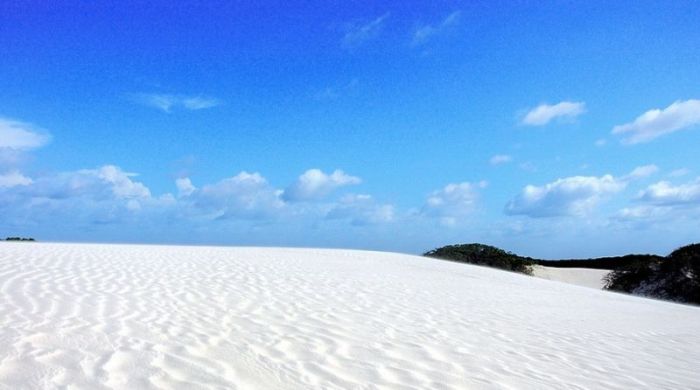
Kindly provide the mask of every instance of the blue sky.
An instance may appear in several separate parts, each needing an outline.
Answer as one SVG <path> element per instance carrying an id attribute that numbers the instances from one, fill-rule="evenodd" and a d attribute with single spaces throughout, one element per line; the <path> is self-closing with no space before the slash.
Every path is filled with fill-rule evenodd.
<path id="1" fill-rule="evenodd" d="M 693 1 L 661 2 L 433 2 L 396 2 L 365 4 L 264 2 L 256 5 L 221 2 L 176 7 L 168 2 L 104 4 L 5 2 L 0 11 L 0 235 L 30 235 L 43 240 L 347 247 L 418 253 L 442 244 L 482 241 L 530 256 L 575 257 L 641 252 L 666 253 L 678 246 L 700 240 L 700 156 L 697 152 L 700 138 L 700 7 Z"/>

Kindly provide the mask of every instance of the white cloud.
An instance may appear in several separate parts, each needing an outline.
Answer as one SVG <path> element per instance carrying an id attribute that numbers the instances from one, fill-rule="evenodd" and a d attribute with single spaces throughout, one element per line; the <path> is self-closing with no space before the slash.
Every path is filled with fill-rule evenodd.
<path id="1" fill-rule="evenodd" d="M 527 185 L 516 197 L 507 203 L 505 212 L 510 215 L 525 215 L 536 218 L 541 217 L 563 216 L 568 215 L 583 215 L 590 211 L 599 201 L 604 196 L 618 192 L 625 188 L 627 182 L 613 178 L 610 174 L 599 177 L 587 176 L 576 176 L 560 179 L 542 186 Z"/>
<path id="2" fill-rule="evenodd" d="M 168 113 L 177 108 L 182 108 L 188 110 L 199 110 L 214 107 L 222 104 L 220 100 L 214 98 L 201 96 L 190 96 L 171 94 L 145 93 L 141 94 L 136 94 L 132 95 L 133 101 L 140 104 L 158 109 Z"/>
<path id="3" fill-rule="evenodd" d="M 111 165 L 106 165 L 95 171 L 83 171 L 89 174 L 93 174 L 110 185 L 113 193 L 118 198 L 149 198 L 151 195 L 150 190 L 144 185 L 142 183 L 131 180 L 131 177 L 137 176 L 137 174 L 124 172 L 118 167 Z"/>
<path id="4" fill-rule="evenodd" d="M 221 180 L 217 183 L 204 186 L 200 189 L 193 191 L 184 199 L 190 201 L 195 210 L 206 212 L 208 216 L 216 218 L 235 218 L 258 219 L 273 216 L 284 207 L 284 203 L 280 198 L 281 192 L 269 185 L 266 179 L 258 173 L 250 173 L 243 171 L 235 176 Z"/>
<path id="5" fill-rule="evenodd" d="M 658 172 L 660 170 L 656 165 L 650 164 L 638 167 L 637 167 L 627 175 L 622 178 L 624 180 L 635 180 L 647 177 L 652 175 Z"/>
<path id="6" fill-rule="evenodd" d="M 688 204 L 700 204 L 700 178 L 695 179 L 697 180 L 675 186 L 671 183 L 667 181 L 661 181 L 651 185 L 646 189 L 640 192 L 637 198 L 642 201 L 658 205 L 666 205 L 670 206 Z"/>
<path id="7" fill-rule="evenodd" d="M 508 155 L 502 155 L 498 154 L 500 155 L 495 155 L 490 158 L 489 163 L 492 165 L 499 165 L 508 163 L 512 161 L 513 160 L 512 156 Z"/>
<path id="8" fill-rule="evenodd" d="M 668 207 L 662 207 L 650 205 L 641 205 L 639 206 L 627 207 L 618 211 L 611 219 L 615 221 L 641 223 L 643 227 L 650 223 L 657 222 L 668 219 L 673 214 L 673 210 Z"/>
<path id="9" fill-rule="evenodd" d="M 542 186 L 528 185 L 514 198 L 506 204 L 505 213 L 511 215 L 525 215 L 535 218 L 561 216 L 582 216 L 593 210 L 600 200 L 609 195 L 622 191 L 630 182 L 651 176 L 659 170 L 657 166 L 650 164 L 634 168 L 630 173 L 618 178 L 608 174 L 599 177 L 593 176 L 576 176 L 561 178 Z"/>
<path id="10" fill-rule="evenodd" d="M 56 175 L 40 177 L 27 189 L 26 194 L 34 197 L 52 199 L 64 199 L 82 197 L 88 197 L 96 200 L 115 199 L 129 199 L 150 198 L 151 194 L 149 189 L 141 183 L 132 180 L 135 174 L 124 172 L 118 167 L 111 165 L 106 165 L 96 169 L 85 169 L 76 171 L 60 173 Z"/>
<path id="11" fill-rule="evenodd" d="M 196 189 L 196 187 L 194 186 L 189 178 L 177 178 L 175 184 L 176 182 L 176 188 L 177 186 L 179 196 L 188 196 L 192 194 Z"/>
<path id="12" fill-rule="evenodd" d="M 17 186 L 25 186 L 29 185 L 33 182 L 31 178 L 25 176 L 18 171 L 11 171 L 0 175 L 0 188 L 9 188 Z"/>
<path id="13" fill-rule="evenodd" d="M 646 227 L 658 223 L 668 223 L 672 226 L 680 223 L 685 220 L 695 223 L 700 217 L 700 197 L 698 191 L 699 186 L 696 182 L 694 189 L 692 183 L 675 187 L 667 183 L 662 185 L 658 183 L 644 191 L 640 191 L 637 201 L 643 202 L 643 204 L 621 209 L 612 219 L 623 222 L 632 222 L 638 227 Z"/>
<path id="14" fill-rule="evenodd" d="M 700 124 L 700 100 L 677 101 L 664 109 L 653 109 L 646 112 L 636 118 L 633 122 L 613 127 L 612 133 L 624 136 L 621 143 L 628 144 L 634 144 L 648 142 L 658 137 Z"/>
<path id="15" fill-rule="evenodd" d="M 266 225 L 280 220 L 302 222 L 317 221 L 321 218 L 340 220 L 357 225 L 388 223 L 394 220 L 394 207 L 389 204 L 381 204 L 368 195 L 347 195 L 334 202 L 310 202 L 288 203 L 282 197 L 284 191 L 273 186 L 259 173 L 241 172 L 234 176 L 210 184 L 195 186 L 188 176 L 175 180 L 178 195 L 167 193 L 156 196 L 142 183 L 135 180 L 136 175 L 113 165 L 106 165 L 95 169 L 85 169 L 30 178 L 14 170 L 0 174 L 0 214 L 8 221 L 15 223 L 43 223 L 51 220 L 56 226 L 68 224 L 74 228 L 121 223 L 152 225 L 185 221 L 196 224 L 212 220 L 230 220 L 237 225 L 241 222 Z M 338 186 L 358 183 L 359 179 L 339 171 L 328 174 L 311 169 L 300 176 L 295 188 L 296 196 L 308 200 L 318 200 Z"/>
<path id="16" fill-rule="evenodd" d="M 661 181 L 651 185 L 638 193 L 635 200 L 640 204 L 635 206 L 624 208 L 614 215 L 612 219 L 622 222 L 631 222 L 635 227 L 647 228 L 656 224 L 671 224 L 667 227 L 676 226 L 685 222 L 691 222 L 694 226 L 700 215 L 700 177 L 686 183 L 675 185 L 667 181 Z"/>
<path id="17" fill-rule="evenodd" d="M 421 45 L 427 42 L 433 37 L 441 33 L 447 29 L 458 24 L 461 16 L 461 11 L 455 11 L 450 14 L 437 25 L 424 25 L 416 30 L 413 35 L 411 45 L 416 46 Z"/>
<path id="18" fill-rule="evenodd" d="M 347 175 L 341 170 L 336 170 L 330 174 L 326 174 L 318 169 L 309 169 L 304 173 L 283 192 L 283 199 L 290 201 L 298 201 L 317 200 L 326 196 L 336 189 L 343 186 L 359 184 L 362 180 L 358 177 Z"/>
<path id="19" fill-rule="evenodd" d="M 521 122 L 523 125 L 536 126 L 542 126 L 547 124 L 557 118 L 572 119 L 582 114 L 587 110 L 584 102 L 575 102 L 563 101 L 554 105 L 542 104 L 532 109 L 526 113 Z"/>
<path id="20" fill-rule="evenodd" d="M 329 211 L 326 215 L 326 219 L 350 219 L 352 224 L 359 225 L 375 224 L 393 222 L 395 214 L 394 207 L 389 204 L 379 204 L 369 195 L 361 194 L 357 195 L 353 194 L 349 194 L 342 197 Z"/>
<path id="21" fill-rule="evenodd" d="M 453 225 L 457 223 L 459 219 L 467 216 L 473 212 L 477 205 L 479 197 L 479 189 L 485 188 L 488 184 L 484 181 L 477 183 L 464 182 L 460 183 L 452 183 L 439 190 L 433 191 L 427 198 L 421 214 L 431 217 L 439 218 L 442 224 L 447 225 Z"/>
<path id="22" fill-rule="evenodd" d="M 49 135 L 39 129 L 34 128 L 32 125 L 22 122 L 4 118 L 0 118 L 0 149 L 7 149 L 17 151 L 24 151 L 38 148 L 45 145 L 50 139 Z"/>
<path id="23" fill-rule="evenodd" d="M 345 48 L 354 48 L 378 36 L 382 29 L 390 13 L 386 13 L 377 18 L 365 23 L 358 23 L 350 24 L 346 27 L 346 31 L 342 40 L 342 46 Z"/>
<path id="24" fill-rule="evenodd" d="M 197 110 L 214 107 L 220 105 L 221 103 L 219 100 L 211 98 L 198 96 L 192 97 L 182 98 L 181 102 L 183 107 L 190 110 Z"/>
<path id="25" fill-rule="evenodd" d="M 15 181 L 22 181 L 24 185 L 17 185 L 0 189 L 0 213 L 6 216 L 8 221 L 25 221 L 21 223 L 43 223 L 50 220 L 52 226 L 75 225 L 108 224 L 133 218 L 147 206 L 146 212 L 151 212 L 157 209 L 161 203 L 160 199 L 154 199 L 146 186 L 139 182 L 133 180 L 134 174 L 128 173 L 115 166 L 108 165 L 95 169 L 86 169 L 42 176 L 31 179 L 15 176 Z"/>
<path id="26" fill-rule="evenodd" d="M 646 206 L 635 206 L 637 207 L 624 208 L 619 211 L 616 216 L 617 219 L 621 219 L 625 220 L 630 219 L 635 219 L 648 218 L 652 213 L 654 209 L 650 207 Z"/>
<path id="27" fill-rule="evenodd" d="M 595 141 L 595 146 L 600 147 L 602 147 L 606 145 L 607 144 L 607 140 L 603 138 L 602 138 Z"/>

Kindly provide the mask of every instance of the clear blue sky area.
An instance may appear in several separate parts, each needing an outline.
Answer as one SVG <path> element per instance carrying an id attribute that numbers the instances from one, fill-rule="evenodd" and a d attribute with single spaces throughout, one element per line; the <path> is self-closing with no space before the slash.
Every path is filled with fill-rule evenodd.
<path id="1" fill-rule="evenodd" d="M 74 241 L 342 247 L 418 252 L 449 243 L 484 242 L 533 257 L 580 257 L 640 252 L 667 253 L 678 246 L 700 240 L 700 10 L 696 1 L 542 2 L 333 2 L 193 2 L 60 2 L 28 1 L 0 3 L 0 235 L 29 235 L 43 240 Z"/>

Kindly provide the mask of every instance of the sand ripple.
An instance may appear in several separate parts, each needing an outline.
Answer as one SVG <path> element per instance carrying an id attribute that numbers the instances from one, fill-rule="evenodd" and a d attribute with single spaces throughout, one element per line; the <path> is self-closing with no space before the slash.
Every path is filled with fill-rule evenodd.
<path id="1" fill-rule="evenodd" d="M 700 389 L 700 309 L 573 286 L 488 269 L 395 254 L 334 250 L 0 243 L 0 389 L 129 389 L 152 388 L 175 389 L 500 389 L 504 388 L 571 389 Z"/>

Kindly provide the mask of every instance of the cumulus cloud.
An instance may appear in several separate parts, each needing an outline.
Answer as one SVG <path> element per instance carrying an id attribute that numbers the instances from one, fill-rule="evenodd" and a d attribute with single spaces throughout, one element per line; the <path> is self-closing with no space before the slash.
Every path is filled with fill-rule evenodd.
<path id="1" fill-rule="evenodd" d="M 65 213 L 76 212 L 76 221 L 80 215 L 86 221 L 113 221 L 128 215 L 141 212 L 147 214 L 160 213 L 171 218 L 182 218 L 225 219 L 234 218 L 251 220 L 274 216 L 284 207 L 284 203 L 280 198 L 281 191 L 274 188 L 258 173 L 242 172 L 235 176 L 198 188 L 193 185 L 189 178 L 177 179 L 178 197 L 167 193 L 155 198 L 144 184 L 134 180 L 135 174 L 126 172 L 112 164 L 95 169 L 88 169 L 45 176 L 36 179 L 20 189 L 13 188 L 0 194 L 0 205 L 3 199 L 12 200 L 18 208 L 24 207 L 32 210 L 32 215 L 41 215 L 46 210 L 60 210 Z"/>
<path id="2" fill-rule="evenodd" d="M 605 175 L 600 177 L 588 176 L 576 176 L 559 179 L 553 182 L 540 186 L 528 185 L 515 198 L 508 202 L 505 208 L 505 212 L 510 215 L 526 215 L 534 218 L 584 214 L 590 211 L 599 201 L 604 196 L 618 192 L 625 188 L 626 182 L 617 179 L 610 175 Z"/>
<path id="3" fill-rule="evenodd" d="M 30 179 L 19 173 L 12 175 L 11 180 L 15 185 L 4 187 L 0 186 L 0 211 L 10 222 L 37 223 L 49 221 L 56 226 L 63 224 L 82 225 L 113 223 L 131 217 L 147 204 L 150 211 L 159 204 L 160 199 L 154 199 L 146 186 L 134 180 L 134 174 L 126 172 L 113 165 L 106 165 L 95 169 L 85 169 L 41 176 Z"/>
<path id="4" fill-rule="evenodd" d="M 25 176 L 18 171 L 14 170 L 0 175 L 0 188 L 4 187 L 5 188 L 9 188 L 17 186 L 27 186 L 33 182 L 31 178 Z"/>
<path id="5" fill-rule="evenodd" d="M 674 185 L 667 181 L 661 181 L 651 185 L 639 193 L 637 198 L 641 201 L 657 205 L 666 205 L 670 206 L 688 204 L 696 204 L 700 205 L 700 177 L 693 181 L 678 185 Z"/>
<path id="6" fill-rule="evenodd" d="M 173 109 L 180 108 L 188 110 L 199 110 L 213 107 L 221 105 L 221 101 L 214 98 L 202 96 L 191 96 L 172 94 L 146 93 L 132 95 L 132 100 L 137 103 L 150 107 L 155 108 L 168 113 L 172 112 Z"/>
<path id="7" fill-rule="evenodd" d="M 411 45 L 416 46 L 424 44 L 429 41 L 433 37 L 442 33 L 448 29 L 459 24 L 461 15 L 461 11 L 455 11 L 446 16 L 441 22 L 435 25 L 424 25 L 417 29 L 413 34 Z"/>
<path id="8" fill-rule="evenodd" d="M 508 163 L 512 161 L 513 160 L 512 156 L 508 155 L 504 155 L 498 154 L 499 155 L 495 155 L 490 158 L 489 163 L 492 165 L 499 165 Z"/>
<path id="9" fill-rule="evenodd" d="M 178 195 L 182 197 L 183 196 L 188 196 L 192 194 L 196 189 L 196 188 L 192 183 L 190 179 L 191 178 L 178 178 L 175 183 L 178 190 Z"/>
<path id="10" fill-rule="evenodd" d="M 123 220 L 147 219 L 156 215 L 170 221 L 180 219 L 191 221 L 222 220 L 272 221 L 281 218 L 297 218 L 301 220 L 309 218 L 348 219 L 354 224 L 370 224 L 387 222 L 393 219 L 393 206 L 378 203 L 366 195 L 346 196 L 335 202 L 309 202 L 323 198 L 337 187 L 359 183 L 359 178 L 347 175 L 339 169 L 329 175 L 313 168 L 307 171 L 286 191 L 273 187 L 260 173 L 242 172 L 214 183 L 195 186 L 189 177 L 178 178 L 175 182 L 176 196 L 168 193 L 155 197 L 146 185 L 136 180 L 137 174 L 127 172 L 114 165 L 106 165 L 98 168 L 56 173 L 30 178 L 15 170 L 0 172 L 0 215 L 4 215 L 7 221 L 15 221 L 29 217 L 36 221 L 54 217 L 77 224 L 112 223 Z M 283 197 L 284 192 L 295 200 L 310 201 L 302 203 L 287 203 Z"/>
<path id="11" fill-rule="evenodd" d="M 619 192 L 625 189 L 630 182 L 651 176 L 659 170 L 656 165 L 651 164 L 637 167 L 627 174 L 617 178 L 609 174 L 598 177 L 594 176 L 575 176 L 558 179 L 542 186 L 528 185 L 516 196 L 505 205 L 505 212 L 509 215 L 526 215 L 534 218 L 562 216 L 580 216 L 588 213 L 605 197 Z"/>
<path id="12" fill-rule="evenodd" d="M 361 225 L 386 223 L 394 221 L 394 209 L 393 205 L 387 204 L 381 204 L 377 202 L 369 195 L 361 194 L 357 195 L 353 194 L 343 196 L 326 214 L 326 219 L 349 219 L 353 225 Z"/>
<path id="13" fill-rule="evenodd" d="M 635 199 L 638 204 L 630 207 L 623 208 L 614 215 L 612 219 L 621 222 L 632 222 L 633 226 L 645 228 L 658 223 L 670 223 L 674 225 L 683 221 L 690 221 L 694 223 L 700 216 L 700 178 L 681 184 L 675 185 L 667 181 L 662 181 L 649 185 L 646 189 L 639 191 Z"/>
<path id="14" fill-rule="evenodd" d="M 234 218 L 257 219 L 273 216 L 284 207 L 284 202 L 280 199 L 281 191 L 271 186 L 263 176 L 256 172 L 250 173 L 243 171 L 235 176 L 224 179 L 216 183 L 202 186 L 201 189 L 196 189 L 188 182 L 180 181 L 178 187 L 183 195 L 183 190 L 190 193 L 184 198 L 197 213 L 204 212 L 207 216 L 220 219 Z"/>
<path id="15" fill-rule="evenodd" d="M 695 126 L 700 124 L 700 100 L 691 99 L 684 101 L 677 101 L 663 109 L 653 109 L 646 112 L 639 116 L 632 122 L 613 127 L 612 133 L 623 136 L 622 144 L 635 144 L 647 142 L 664 135 Z"/>
<path id="16" fill-rule="evenodd" d="M 543 126 L 558 118 L 567 119 L 572 119 L 582 114 L 587 110 L 584 102 L 575 102 L 563 101 L 554 105 L 542 104 L 532 109 L 526 113 L 521 122 L 523 125 L 534 126 Z"/>
<path id="17" fill-rule="evenodd" d="M 426 216 L 438 218 L 443 225 L 453 225 L 457 223 L 459 219 L 467 216 L 473 212 L 476 207 L 479 197 L 479 190 L 485 188 L 488 184 L 484 181 L 477 183 L 464 182 L 460 183 L 452 183 L 439 190 L 433 191 L 427 198 L 422 210 L 422 214 Z"/>
<path id="18" fill-rule="evenodd" d="M 354 23 L 346 25 L 346 31 L 342 40 L 342 46 L 345 48 L 353 48 L 361 45 L 368 41 L 377 37 L 383 28 L 385 23 L 389 16 L 389 12 L 382 15 L 368 22 L 360 23 Z"/>
<path id="19" fill-rule="evenodd" d="M 36 179 L 27 189 L 24 193 L 34 198 L 63 199 L 82 197 L 88 197 L 96 200 L 115 199 L 128 199 L 151 198 L 151 192 L 144 184 L 132 180 L 135 174 L 126 172 L 113 165 L 106 165 L 96 169 L 86 169 L 61 173 Z"/>
<path id="20" fill-rule="evenodd" d="M 45 145 L 50 139 L 49 135 L 43 131 L 34 127 L 30 124 L 19 121 L 4 118 L 0 118 L 0 150 L 5 149 L 17 151 L 25 151 L 38 148 Z"/>
<path id="21" fill-rule="evenodd" d="M 341 170 L 336 170 L 330 174 L 326 174 L 318 169 L 310 169 L 300 175 L 297 180 L 284 190 L 282 197 L 288 201 L 299 201 L 318 200 L 328 195 L 337 188 L 344 186 L 359 184 L 362 180 L 357 177 L 348 175 Z"/>
<path id="22" fill-rule="evenodd" d="M 16 170 L 0 171 L 0 226 L 54 226 L 69 231 L 103 229 L 117 229 L 127 237 L 133 237 L 132 232 L 147 229 L 162 229 L 182 222 L 195 229 L 209 230 L 218 226 L 236 229 L 256 229 L 262 226 L 273 226 L 281 221 L 292 223 L 314 223 L 324 220 L 336 220 L 346 224 L 361 225 L 391 223 L 395 217 L 394 205 L 378 202 L 369 195 L 347 195 L 331 202 L 321 199 L 340 186 L 357 184 L 360 180 L 339 170 L 327 174 L 317 169 L 308 169 L 286 190 L 279 189 L 269 183 L 260 173 L 243 171 L 233 176 L 212 183 L 195 186 L 188 176 L 174 180 L 175 195 L 169 193 L 154 195 L 146 185 L 137 180 L 137 174 L 128 172 L 115 165 L 105 165 L 97 168 L 46 174 L 29 177 Z M 296 200 L 305 202 L 289 202 L 282 198 L 284 193 Z"/>
<path id="23" fill-rule="evenodd" d="M 151 195 L 150 191 L 146 186 L 139 182 L 135 182 L 130 178 L 137 176 L 137 174 L 124 172 L 118 167 L 111 165 L 106 165 L 94 171 L 84 171 L 85 173 L 93 175 L 109 185 L 115 197 L 120 198 L 149 198 Z"/>

